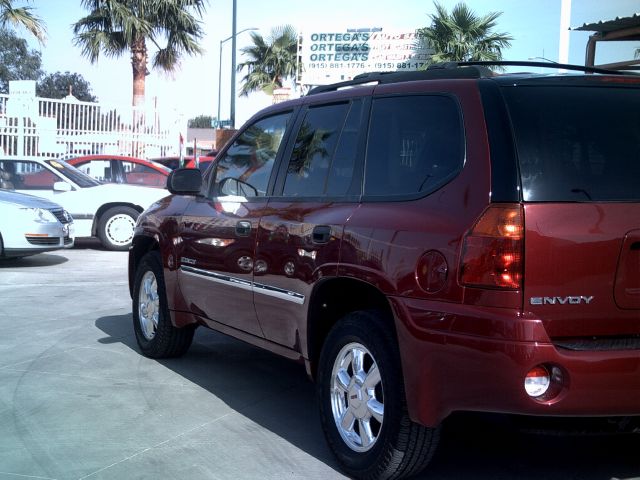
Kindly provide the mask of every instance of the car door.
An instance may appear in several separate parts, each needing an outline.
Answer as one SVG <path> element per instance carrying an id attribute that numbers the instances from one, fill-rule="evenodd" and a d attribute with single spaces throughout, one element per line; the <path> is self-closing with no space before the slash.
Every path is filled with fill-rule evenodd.
<path id="1" fill-rule="evenodd" d="M 365 129 L 361 128 L 368 102 L 358 99 L 323 105 L 310 105 L 302 111 L 280 168 L 274 194 L 260 220 L 254 274 L 255 305 L 260 324 L 266 338 L 286 347 L 300 351 L 305 347 L 300 345 L 300 338 L 306 338 L 306 315 L 313 286 L 320 278 L 336 275 L 342 234 L 345 222 L 357 208 L 361 190 L 361 178 L 362 146 Z"/>
<path id="2" fill-rule="evenodd" d="M 35 161 L 24 159 L 18 159 L 14 160 L 7 160 L 0 162 L 3 169 L 11 172 L 11 181 L 14 189 L 19 192 L 46 198 L 55 201 L 55 197 L 59 195 L 54 189 L 54 185 L 58 182 L 66 182 L 66 179 L 59 176 L 51 169 L 40 163 Z M 73 189 L 72 185 L 69 189 Z"/>
<path id="3" fill-rule="evenodd" d="M 181 249 L 178 279 L 185 300 L 191 311 L 206 322 L 225 325 L 258 336 L 263 336 L 253 306 L 253 271 L 256 266 L 254 255 L 259 220 L 267 206 L 267 190 L 272 169 L 280 152 L 287 125 L 291 118 L 293 111 L 285 111 L 255 121 L 241 132 L 227 150 L 217 160 L 206 180 L 207 195 L 194 199 L 187 208 L 181 220 Z"/>
<path id="4" fill-rule="evenodd" d="M 159 187 L 164 188 L 166 185 L 167 175 L 143 163 L 143 161 L 123 160 L 117 160 L 113 159 L 113 163 L 119 165 L 120 178 L 117 183 L 122 183 L 152 187 Z"/>

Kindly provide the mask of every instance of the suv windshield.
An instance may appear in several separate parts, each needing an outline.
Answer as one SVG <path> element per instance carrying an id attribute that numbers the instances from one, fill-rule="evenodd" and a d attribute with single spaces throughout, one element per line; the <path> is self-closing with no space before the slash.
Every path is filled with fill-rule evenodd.
<path id="1" fill-rule="evenodd" d="M 522 183 L 524 201 L 570 201 L 577 202 L 600 201 L 640 201 L 640 189 L 637 182 L 640 175 L 640 88 L 574 86 L 525 86 L 507 87 L 503 89 L 513 125 Z"/>
<path id="2" fill-rule="evenodd" d="M 46 160 L 47 164 L 78 185 L 79 187 L 84 188 L 93 187 L 101 184 L 100 182 L 64 161 L 56 159 L 57 160 Z"/>

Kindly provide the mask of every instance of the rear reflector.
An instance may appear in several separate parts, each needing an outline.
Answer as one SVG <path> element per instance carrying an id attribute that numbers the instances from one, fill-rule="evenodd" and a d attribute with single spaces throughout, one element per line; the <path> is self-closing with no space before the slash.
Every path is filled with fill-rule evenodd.
<path id="1" fill-rule="evenodd" d="M 493 205 L 486 209 L 474 226 L 464 238 L 462 252 L 460 281 L 463 285 L 472 286 L 516 290 L 521 287 L 523 264 L 522 248 L 524 227 L 523 215 L 521 206 L 517 204 Z"/>

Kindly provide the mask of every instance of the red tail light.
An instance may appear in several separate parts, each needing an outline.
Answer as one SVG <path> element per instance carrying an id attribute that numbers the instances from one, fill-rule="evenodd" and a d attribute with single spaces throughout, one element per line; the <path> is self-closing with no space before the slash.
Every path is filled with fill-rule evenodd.
<path id="1" fill-rule="evenodd" d="M 523 246 L 524 224 L 522 209 L 520 205 L 506 204 L 492 206 L 486 209 L 474 226 L 466 235 L 463 242 L 460 275 L 462 285 L 490 288 L 511 289 L 519 289 L 521 285 L 523 268 Z"/>

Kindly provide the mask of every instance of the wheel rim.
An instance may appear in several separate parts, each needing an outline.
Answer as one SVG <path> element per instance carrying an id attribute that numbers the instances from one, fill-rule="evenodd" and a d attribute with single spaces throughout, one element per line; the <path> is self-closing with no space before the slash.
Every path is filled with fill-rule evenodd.
<path id="1" fill-rule="evenodd" d="M 365 346 L 359 343 L 349 343 L 341 349 L 334 362 L 331 379 L 331 402 L 332 412 L 336 427 L 343 440 L 349 448 L 357 452 L 365 452 L 373 448 L 381 432 L 384 414 L 384 403 L 382 383 L 379 369 L 374 357 Z"/>
<path id="2" fill-rule="evenodd" d="M 147 271 L 142 278 L 138 299 L 138 317 L 142 333 L 147 340 L 152 340 L 155 336 L 158 325 L 160 306 L 156 277 L 152 271 Z"/>
<path id="3" fill-rule="evenodd" d="M 105 230 L 106 235 L 110 242 L 115 245 L 122 246 L 126 245 L 132 241 L 135 225 L 135 220 L 130 215 L 124 214 L 118 214 L 111 217 L 106 223 Z"/>

